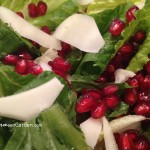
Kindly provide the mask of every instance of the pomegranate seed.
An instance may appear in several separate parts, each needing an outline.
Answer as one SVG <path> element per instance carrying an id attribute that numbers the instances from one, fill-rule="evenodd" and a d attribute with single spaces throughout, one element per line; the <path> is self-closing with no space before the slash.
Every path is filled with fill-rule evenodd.
<path id="1" fill-rule="evenodd" d="M 137 32 L 136 32 L 133 37 L 133 41 L 139 44 L 142 44 L 144 41 L 146 37 L 146 32 L 142 30 L 141 30 Z"/>
<path id="2" fill-rule="evenodd" d="M 22 50 L 18 52 L 18 56 L 23 59 L 28 60 L 32 60 L 33 59 L 31 54 L 29 54 L 31 53 L 25 50 Z"/>
<path id="3" fill-rule="evenodd" d="M 106 83 L 108 80 L 108 78 L 106 74 L 102 74 L 102 76 L 101 74 L 97 80 L 98 83 Z"/>
<path id="4" fill-rule="evenodd" d="M 25 75 L 28 73 L 27 70 L 28 66 L 27 65 L 27 61 L 23 59 L 19 59 L 21 60 L 18 60 L 14 69 L 14 71 L 18 73 L 18 74 Z"/>
<path id="5" fill-rule="evenodd" d="M 37 7 L 34 3 L 30 3 L 28 6 L 28 15 L 33 18 L 34 18 L 38 17 L 38 12 Z"/>
<path id="6" fill-rule="evenodd" d="M 101 91 L 97 89 L 85 89 L 82 91 L 82 95 L 90 95 L 97 100 L 101 99 Z"/>
<path id="7" fill-rule="evenodd" d="M 97 102 L 95 100 L 92 96 L 88 95 L 84 95 L 86 96 L 82 96 L 79 100 L 76 105 L 76 110 L 78 113 L 82 113 L 90 111 L 95 103 Z"/>
<path id="8" fill-rule="evenodd" d="M 38 14 L 41 16 L 45 15 L 47 10 L 47 4 L 45 2 L 41 1 L 39 1 L 37 5 Z"/>
<path id="9" fill-rule="evenodd" d="M 150 145 L 149 141 L 146 137 L 142 136 L 141 136 L 137 138 L 134 143 L 136 150 L 150 150 Z"/>
<path id="10" fill-rule="evenodd" d="M 128 134 L 128 135 L 133 142 L 138 136 L 139 134 L 139 131 L 132 129 L 130 129 L 124 132 L 124 133 Z"/>
<path id="11" fill-rule="evenodd" d="M 136 93 L 135 89 L 131 88 L 130 89 L 126 89 L 124 93 L 124 100 L 127 104 L 132 105 L 134 105 L 136 103 L 137 99 Z"/>
<path id="12" fill-rule="evenodd" d="M 124 29 L 126 25 L 125 24 L 122 20 L 118 19 L 114 19 L 111 23 L 109 28 L 109 32 L 110 32 L 112 36 L 117 36 L 121 35 L 121 33 Z"/>
<path id="13" fill-rule="evenodd" d="M 120 134 L 118 133 L 114 133 L 114 135 L 117 145 L 119 146 Z"/>
<path id="14" fill-rule="evenodd" d="M 134 112 L 138 115 L 148 116 L 149 118 L 150 114 L 150 102 L 146 101 L 148 102 L 142 102 L 137 104 L 134 108 Z"/>
<path id="15" fill-rule="evenodd" d="M 115 94 L 119 89 L 120 88 L 116 85 L 109 85 L 105 87 L 102 89 L 102 94 L 105 96 L 109 96 Z"/>
<path id="16" fill-rule="evenodd" d="M 141 86 L 142 85 L 144 80 L 144 75 L 142 74 L 144 73 L 138 72 L 135 77 L 135 79 L 137 79 L 139 85 Z"/>
<path id="17" fill-rule="evenodd" d="M 63 58 L 65 58 L 65 56 L 66 56 L 70 53 L 71 49 L 71 46 L 68 44 L 64 42 L 61 43 L 62 49 L 57 51 L 59 56 Z"/>
<path id="18" fill-rule="evenodd" d="M 127 54 L 132 53 L 134 49 L 133 50 L 133 46 L 129 43 L 127 43 L 123 45 L 119 50 L 119 52 L 123 54 Z"/>
<path id="19" fill-rule="evenodd" d="M 150 61 L 148 61 L 145 66 L 145 69 L 148 74 L 150 74 Z"/>
<path id="20" fill-rule="evenodd" d="M 16 12 L 16 14 L 23 18 L 24 18 L 24 16 L 22 12 Z"/>
<path id="21" fill-rule="evenodd" d="M 135 5 L 131 7 L 131 9 L 130 7 L 126 13 L 126 18 L 128 22 L 130 22 L 136 19 L 135 14 L 134 15 L 135 11 L 139 10 L 139 8 Z"/>
<path id="22" fill-rule="evenodd" d="M 15 55 L 11 54 L 6 55 L 3 59 L 3 63 L 5 64 L 12 65 L 16 65 L 16 64 L 19 59 L 19 57 Z"/>
<path id="23" fill-rule="evenodd" d="M 94 105 L 91 111 L 91 116 L 96 119 L 103 117 L 107 111 L 107 105 L 102 101 L 101 101 L 96 105 Z"/>
<path id="24" fill-rule="evenodd" d="M 32 45 L 39 49 L 40 47 L 40 45 L 34 41 L 31 41 Z"/>
<path id="25" fill-rule="evenodd" d="M 120 100 L 119 96 L 115 95 L 111 95 L 113 96 L 106 97 L 102 100 L 105 101 L 109 109 L 113 109 L 117 107 L 120 102 Z"/>
<path id="26" fill-rule="evenodd" d="M 144 92 L 140 90 L 137 92 L 137 101 L 139 102 L 150 101 L 150 97 L 149 93 Z"/>
<path id="27" fill-rule="evenodd" d="M 113 74 L 115 72 L 116 68 L 111 64 L 109 64 L 106 69 L 106 70 L 109 74 Z"/>
<path id="28" fill-rule="evenodd" d="M 112 62 L 111 62 L 115 67 L 116 68 L 120 68 L 121 64 L 121 63 L 123 60 L 123 55 L 122 54 L 118 52 L 112 60 Z"/>
<path id="29" fill-rule="evenodd" d="M 131 86 L 135 87 L 138 86 L 138 81 L 134 76 L 133 78 L 129 78 L 127 81 L 127 83 Z"/>
<path id="30" fill-rule="evenodd" d="M 43 71 L 43 70 L 40 65 L 35 65 L 28 68 L 28 73 L 30 73 L 37 76 L 38 75 L 42 73 Z"/>
<path id="31" fill-rule="evenodd" d="M 45 26 L 42 26 L 41 29 L 42 31 L 50 35 L 51 33 L 51 29 L 50 31 L 49 27 Z"/>
<path id="32" fill-rule="evenodd" d="M 120 135 L 119 149 L 120 150 L 133 150 L 133 145 L 131 140 L 127 133 L 124 133 Z"/>
<path id="33" fill-rule="evenodd" d="M 36 65 L 34 61 L 30 60 L 27 60 L 27 64 L 29 68 L 35 65 Z"/>
<path id="34" fill-rule="evenodd" d="M 51 69 L 57 70 L 61 70 L 62 72 L 66 72 L 70 71 L 71 67 L 71 64 L 69 62 L 62 58 L 58 57 L 56 58 L 52 61 L 49 61 L 48 64 L 53 68 Z"/>
<path id="35" fill-rule="evenodd" d="M 150 75 L 149 75 L 145 76 L 145 77 L 141 85 L 141 88 L 144 90 L 142 91 L 150 92 Z"/>

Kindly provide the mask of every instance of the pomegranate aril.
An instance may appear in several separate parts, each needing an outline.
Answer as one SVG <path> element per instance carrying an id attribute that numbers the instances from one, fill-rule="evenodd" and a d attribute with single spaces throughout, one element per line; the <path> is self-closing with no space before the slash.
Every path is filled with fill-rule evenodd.
<path id="1" fill-rule="evenodd" d="M 135 5 L 131 7 L 131 9 L 130 7 L 126 13 L 126 18 L 128 22 L 130 22 L 136 19 L 135 14 L 136 11 L 140 9 Z"/>
<path id="2" fill-rule="evenodd" d="M 85 95 L 90 95 L 97 100 L 100 100 L 101 98 L 101 91 L 97 89 L 84 89 L 82 92 L 83 97 Z"/>
<path id="3" fill-rule="evenodd" d="M 145 69 L 148 74 L 150 74 L 150 61 L 148 61 L 145 66 Z"/>
<path id="4" fill-rule="evenodd" d="M 137 138 L 136 139 L 134 142 L 134 146 L 136 150 L 150 150 L 150 144 L 149 140 L 145 137 L 143 136 L 141 136 Z"/>
<path id="5" fill-rule="evenodd" d="M 122 133 L 120 136 L 119 146 L 119 150 L 133 150 L 133 146 L 132 141 L 130 138 L 127 133 Z"/>
<path id="6" fill-rule="evenodd" d="M 132 141 L 133 141 L 138 137 L 139 133 L 140 132 L 134 129 L 128 129 L 130 130 L 126 130 L 124 133 L 128 134 L 128 135 Z"/>
<path id="7" fill-rule="evenodd" d="M 16 64 L 19 59 L 19 57 L 17 55 L 9 54 L 5 56 L 2 61 L 3 61 L 4 64 L 12 65 L 16 65 Z"/>
<path id="8" fill-rule="evenodd" d="M 137 32 L 136 32 L 133 37 L 132 39 L 135 43 L 142 44 L 144 41 L 146 37 L 146 32 L 142 30 L 141 30 Z"/>
<path id="9" fill-rule="evenodd" d="M 71 69 L 71 64 L 69 62 L 62 58 L 58 57 L 56 58 L 52 61 L 49 61 L 48 63 L 52 68 L 52 70 L 59 70 L 63 72 L 67 72 L 66 73 L 70 71 Z"/>
<path id="10" fill-rule="evenodd" d="M 91 116 L 96 119 L 103 117 L 107 111 L 107 105 L 102 101 L 99 102 L 95 105 L 93 107 L 91 111 Z"/>
<path id="11" fill-rule="evenodd" d="M 106 97 L 102 100 L 106 102 L 107 106 L 109 109 L 113 109 L 117 107 L 119 104 L 120 103 L 120 99 L 118 95 L 114 95 Z"/>
<path id="12" fill-rule="evenodd" d="M 89 95 L 84 95 L 86 96 L 82 96 L 79 100 L 76 105 L 76 110 L 78 113 L 82 113 L 86 112 L 91 111 L 91 110 L 93 106 L 96 102 L 94 98 L 93 97 Z"/>
<path id="13" fill-rule="evenodd" d="M 38 15 L 41 16 L 45 15 L 47 11 L 47 4 L 45 2 L 41 1 L 39 1 L 37 5 L 37 7 Z"/>
<path id="14" fill-rule="evenodd" d="M 132 88 L 128 89 L 126 89 L 124 93 L 124 100 L 127 104 L 132 105 L 134 105 L 136 102 L 137 101 L 136 90 Z"/>
<path id="15" fill-rule="evenodd" d="M 39 49 L 40 47 L 40 45 L 34 41 L 31 41 L 32 45 Z"/>
<path id="16" fill-rule="evenodd" d="M 48 26 L 42 26 L 41 29 L 42 31 L 50 35 L 51 33 L 51 31 Z"/>
<path id="17" fill-rule="evenodd" d="M 127 43 L 123 45 L 119 50 L 120 53 L 125 54 L 131 54 L 132 53 L 134 49 L 132 45 L 133 44 Z"/>
<path id="18" fill-rule="evenodd" d="M 134 76 L 133 78 L 129 78 L 127 81 L 127 82 L 130 86 L 137 87 L 138 85 L 138 81 Z"/>
<path id="19" fill-rule="evenodd" d="M 112 36 L 117 36 L 121 35 L 121 33 L 124 29 L 126 25 L 125 24 L 122 20 L 118 19 L 114 19 L 111 23 L 109 28 L 109 32 L 110 32 Z"/>
<path id="20" fill-rule="evenodd" d="M 103 96 L 109 96 L 115 94 L 119 89 L 120 88 L 116 85 L 109 85 L 105 87 L 102 89 L 102 92 Z"/>
<path id="21" fill-rule="evenodd" d="M 16 12 L 16 14 L 23 18 L 24 18 L 24 16 L 22 12 Z"/>
<path id="22" fill-rule="evenodd" d="M 141 88 L 137 93 L 137 102 L 140 103 L 138 102 L 150 101 L 150 94 L 146 92 L 142 91 L 141 92 Z"/>
<path id="23" fill-rule="evenodd" d="M 145 77 L 143 81 L 140 86 L 142 86 L 140 87 L 144 90 L 142 91 L 150 92 L 150 75 L 149 75 L 145 76 Z"/>
<path id="24" fill-rule="evenodd" d="M 108 80 L 108 75 L 107 77 L 106 72 L 104 75 L 104 73 L 100 75 L 97 80 L 98 83 L 106 83 Z"/>
<path id="25" fill-rule="evenodd" d="M 27 64 L 29 68 L 37 64 L 32 60 L 27 60 Z"/>
<path id="26" fill-rule="evenodd" d="M 146 102 L 142 102 L 137 104 L 134 108 L 134 110 L 135 114 L 140 115 L 147 116 L 145 117 L 150 117 L 150 102 L 148 101 Z"/>
<path id="27" fill-rule="evenodd" d="M 43 71 L 43 70 L 40 65 L 36 64 L 38 65 L 34 65 L 28 68 L 28 73 L 30 73 L 37 76 L 38 75 L 42 73 Z"/>
<path id="28" fill-rule="evenodd" d="M 32 60 L 33 59 L 31 53 L 25 50 L 21 50 L 18 52 L 18 56 L 23 59 L 28 60 Z"/>
<path id="29" fill-rule="evenodd" d="M 114 136 L 117 144 L 119 147 L 119 141 L 120 143 L 119 139 L 120 141 L 120 134 L 118 133 L 114 133 Z"/>
<path id="30" fill-rule="evenodd" d="M 28 69 L 27 61 L 23 59 L 19 59 L 21 60 L 18 60 L 14 69 L 14 71 L 18 73 L 19 74 L 24 75 L 28 74 L 27 68 Z"/>
<path id="31" fill-rule="evenodd" d="M 34 3 L 30 3 L 28 6 L 28 15 L 33 18 L 34 18 L 38 17 L 38 12 L 37 7 Z"/>
<path id="32" fill-rule="evenodd" d="M 59 56 L 63 58 L 64 58 L 69 54 L 71 50 L 71 46 L 68 44 L 64 42 L 61 42 L 62 49 L 57 51 Z"/>

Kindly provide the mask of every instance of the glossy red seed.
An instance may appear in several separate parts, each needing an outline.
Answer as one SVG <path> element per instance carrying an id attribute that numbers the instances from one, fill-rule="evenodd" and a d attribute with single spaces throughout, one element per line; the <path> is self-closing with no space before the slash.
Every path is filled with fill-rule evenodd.
<path id="1" fill-rule="evenodd" d="M 92 110 L 91 111 L 91 116 L 96 119 L 103 117 L 107 111 L 107 105 L 102 101 L 100 101 L 97 105 L 93 106 Z"/>
<path id="2" fill-rule="evenodd" d="M 118 95 L 111 95 L 113 96 L 108 96 L 103 99 L 103 101 L 105 101 L 107 105 L 107 106 L 109 109 L 113 109 L 117 107 L 119 105 L 120 101 L 120 99 Z"/>
<path id="3" fill-rule="evenodd" d="M 150 117 L 150 102 L 148 101 L 146 102 L 142 102 L 137 104 L 134 108 L 134 110 L 135 114 L 140 115 L 141 115 L 145 116 Z"/>
<path id="4" fill-rule="evenodd" d="M 131 54 L 132 53 L 134 49 L 132 45 L 129 43 L 127 43 L 123 45 L 119 50 L 120 53 L 123 54 Z"/>
<path id="5" fill-rule="evenodd" d="M 97 89 L 85 89 L 82 91 L 82 95 L 90 95 L 97 100 L 100 100 L 101 98 L 101 91 Z"/>
<path id="6" fill-rule="evenodd" d="M 67 73 L 68 72 L 71 70 L 71 64 L 69 62 L 62 58 L 58 57 L 56 58 L 52 61 L 49 61 L 48 63 L 52 68 L 52 70 L 59 70 L 59 71 Z"/>
<path id="7" fill-rule="evenodd" d="M 135 139 L 134 145 L 136 149 L 137 150 L 150 150 L 150 144 L 149 140 L 145 137 L 143 136 L 138 137 L 136 140 Z"/>
<path id="8" fill-rule="evenodd" d="M 142 30 L 141 30 L 137 32 L 136 32 L 133 37 L 134 38 L 132 38 L 135 43 L 142 44 L 144 41 L 146 37 L 146 32 Z"/>
<path id="9" fill-rule="evenodd" d="M 125 24 L 122 20 L 118 19 L 114 19 L 111 23 L 109 28 L 109 32 L 110 32 L 112 36 L 117 36 L 121 35 L 121 33 L 124 29 L 126 25 Z"/>
<path id="10" fill-rule="evenodd" d="M 28 68 L 28 73 L 30 73 L 37 76 L 38 75 L 42 73 L 43 71 L 43 70 L 40 65 L 34 65 Z"/>
<path id="11" fill-rule="evenodd" d="M 108 64 L 107 68 L 106 69 L 106 70 L 108 73 L 113 74 L 114 73 L 116 69 L 115 66 L 111 65 L 113 64 Z"/>
<path id="12" fill-rule="evenodd" d="M 37 7 L 34 3 L 30 3 L 28 6 L 28 15 L 33 18 L 34 18 L 38 17 L 38 12 Z"/>
<path id="13" fill-rule="evenodd" d="M 61 42 L 62 49 L 57 51 L 59 56 L 63 58 L 65 58 L 71 51 L 71 46 L 68 44 L 64 42 Z"/>
<path id="14" fill-rule="evenodd" d="M 119 89 L 120 88 L 116 85 L 109 85 L 107 86 L 103 88 L 102 87 L 102 92 L 103 96 L 107 96 L 114 95 Z"/>
<path id="15" fill-rule="evenodd" d="M 126 89 L 124 93 L 124 100 L 127 104 L 132 105 L 134 105 L 136 103 L 137 99 L 136 93 L 135 89 L 131 88 L 130 89 Z"/>
<path id="16" fill-rule="evenodd" d="M 24 18 L 24 16 L 22 12 L 16 12 L 16 14 L 23 18 Z"/>
<path id="17" fill-rule="evenodd" d="M 137 100 L 138 104 L 139 102 L 150 101 L 150 94 L 146 92 L 139 90 L 137 93 Z"/>
<path id="18" fill-rule="evenodd" d="M 133 78 L 129 78 L 127 81 L 127 83 L 131 86 L 135 87 L 139 86 L 138 81 L 134 76 Z"/>
<path id="19" fill-rule="evenodd" d="M 135 5 L 136 6 L 132 6 L 131 9 L 130 7 L 126 13 L 126 18 L 128 22 L 130 22 L 136 19 L 135 14 L 136 11 L 140 9 Z"/>
<path id="20" fill-rule="evenodd" d="M 32 60 L 27 60 L 27 64 L 28 68 L 32 67 L 33 66 L 37 64 Z"/>
<path id="21" fill-rule="evenodd" d="M 148 74 L 150 74 L 150 61 L 148 61 L 145 66 L 145 69 Z"/>
<path id="22" fill-rule="evenodd" d="M 140 132 L 134 129 L 128 129 L 130 130 L 126 130 L 124 133 L 128 134 L 128 135 L 132 141 L 133 141 L 138 137 L 139 133 Z"/>
<path id="23" fill-rule="evenodd" d="M 16 65 L 16 64 L 19 59 L 19 57 L 17 55 L 9 54 L 5 56 L 2 61 L 3 61 L 4 64 L 12 65 Z"/>
<path id="24" fill-rule="evenodd" d="M 18 56 L 23 59 L 30 60 L 32 60 L 33 59 L 31 53 L 25 50 L 22 50 L 18 52 Z"/>
<path id="25" fill-rule="evenodd" d="M 47 10 L 47 4 L 45 2 L 41 1 L 39 1 L 37 5 L 37 8 L 39 16 L 42 16 L 46 14 Z"/>
<path id="26" fill-rule="evenodd" d="M 32 45 L 39 49 L 40 47 L 40 45 L 34 41 L 31 41 Z"/>
<path id="27" fill-rule="evenodd" d="M 27 68 L 28 70 L 27 61 L 23 59 L 19 59 L 21 60 L 18 60 L 16 65 L 14 69 L 14 71 L 18 73 L 19 74 L 24 75 L 28 74 Z"/>
<path id="28" fill-rule="evenodd" d="M 120 141 L 120 134 L 118 133 L 114 133 L 114 136 L 117 144 L 119 147 L 119 141 L 120 143 L 119 139 Z"/>
<path id="29" fill-rule="evenodd" d="M 122 133 L 120 136 L 119 146 L 119 150 L 133 150 L 133 147 L 132 142 L 130 138 L 127 133 Z"/>
<path id="30" fill-rule="evenodd" d="M 145 76 L 145 77 L 143 81 L 141 84 L 141 89 L 142 87 L 143 91 L 150 92 L 150 75 L 149 75 Z"/>
<path id="31" fill-rule="evenodd" d="M 106 83 L 108 80 L 108 78 L 106 74 L 103 74 L 99 76 L 97 80 L 98 83 Z"/>
<path id="32" fill-rule="evenodd" d="M 86 96 L 82 96 L 79 100 L 76 105 L 76 110 L 78 113 L 82 113 L 86 112 L 91 111 L 91 110 L 93 106 L 96 102 L 94 98 L 93 97 L 89 95 L 84 95 Z"/>
<path id="33" fill-rule="evenodd" d="M 42 31 L 50 35 L 51 33 L 51 31 L 48 26 L 42 26 L 41 29 Z"/>
<path id="34" fill-rule="evenodd" d="M 111 62 L 113 65 L 113 67 L 114 65 L 116 69 L 117 69 L 121 67 L 121 63 L 123 62 L 123 55 L 122 54 L 118 52 L 112 60 Z"/>

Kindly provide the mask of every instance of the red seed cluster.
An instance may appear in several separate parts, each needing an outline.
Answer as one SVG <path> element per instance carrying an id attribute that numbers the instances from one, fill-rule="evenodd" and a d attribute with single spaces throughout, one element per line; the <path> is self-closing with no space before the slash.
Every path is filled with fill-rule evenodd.
<path id="1" fill-rule="evenodd" d="M 36 17 L 45 15 L 47 11 L 47 4 L 45 2 L 41 1 L 40 0 L 37 4 L 37 5 L 34 3 L 30 3 L 28 6 L 28 15 L 33 18 L 37 18 Z"/>
<path id="2" fill-rule="evenodd" d="M 85 89 L 82 91 L 82 95 L 79 99 L 77 104 L 76 105 L 76 111 L 79 113 L 91 112 L 91 116 L 96 119 L 100 118 L 105 115 L 105 114 L 109 109 L 112 110 L 116 108 L 120 102 L 120 98 L 117 94 L 117 92 L 119 89 L 119 87 L 115 85 L 109 85 L 105 87 L 100 89 Z"/>
<path id="3" fill-rule="evenodd" d="M 25 50 L 21 50 L 16 54 L 9 54 L 4 57 L 2 61 L 5 64 L 14 66 L 14 71 L 21 75 L 25 75 L 29 74 L 38 75 L 43 72 L 43 69 L 39 66 L 41 65 L 36 64 L 33 60 L 33 58 L 31 54 L 29 54 L 31 53 Z"/>
<path id="4" fill-rule="evenodd" d="M 119 148 L 119 150 L 149 150 L 150 148 L 150 144 L 148 139 L 139 133 L 139 131 L 132 129 L 128 129 L 130 130 L 127 130 L 120 134 L 118 133 L 114 133 L 114 134 L 116 141 L 117 144 Z"/>
<path id="5" fill-rule="evenodd" d="M 56 57 L 53 61 L 49 61 L 48 63 L 51 67 L 53 72 L 58 75 L 59 75 L 65 79 L 67 78 L 67 75 L 68 73 L 71 69 L 71 64 L 66 60 L 60 57 Z"/>

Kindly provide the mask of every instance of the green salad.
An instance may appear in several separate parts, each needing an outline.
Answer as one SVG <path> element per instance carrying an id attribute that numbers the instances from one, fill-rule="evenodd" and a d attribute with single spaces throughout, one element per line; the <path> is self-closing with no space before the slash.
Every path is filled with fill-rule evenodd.
<path id="1" fill-rule="evenodd" d="M 150 0 L 88 0 L 20 0 L 0 0 L 0 150 L 104 150 L 150 150 L 150 50 Z"/>

